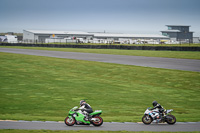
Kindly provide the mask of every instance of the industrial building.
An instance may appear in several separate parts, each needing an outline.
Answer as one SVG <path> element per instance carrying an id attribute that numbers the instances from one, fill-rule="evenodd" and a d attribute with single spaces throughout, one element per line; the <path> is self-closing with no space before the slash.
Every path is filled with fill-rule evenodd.
<path id="1" fill-rule="evenodd" d="M 75 37 L 82 38 L 90 38 L 94 35 L 86 32 L 78 31 L 53 31 L 37 30 L 23 30 L 23 41 L 26 42 L 45 42 L 45 39 L 50 38 L 71 38 Z"/>
<path id="2" fill-rule="evenodd" d="M 165 25 L 169 28 L 167 29 L 169 30 L 161 31 L 163 33 L 161 34 L 170 38 L 170 40 L 177 41 L 183 43 L 193 43 L 193 32 L 189 31 L 189 29 L 190 25 Z"/>
<path id="3" fill-rule="evenodd" d="M 131 34 L 113 33 L 97 32 L 93 32 L 73 31 L 53 31 L 35 30 L 24 30 L 23 33 L 23 41 L 26 42 L 35 43 L 39 42 L 38 43 L 62 42 L 73 42 L 73 40 L 78 40 L 79 42 L 88 43 L 127 43 L 131 44 L 136 43 L 149 43 L 158 44 L 160 41 L 165 40 L 169 40 L 169 37 L 161 35 L 147 34 Z"/>
<path id="4" fill-rule="evenodd" d="M 196 44 L 200 43 L 200 37 L 193 37 L 193 43 Z"/>

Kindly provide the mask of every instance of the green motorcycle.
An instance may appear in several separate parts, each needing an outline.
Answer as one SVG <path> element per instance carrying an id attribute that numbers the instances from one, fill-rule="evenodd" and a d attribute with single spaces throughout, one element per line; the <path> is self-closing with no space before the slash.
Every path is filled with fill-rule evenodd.
<path id="1" fill-rule="evenodd" d="M 73 126 L 74 124 L 81 125 L 88 125 L 93 124 L 95 126 L 101 126 L 103 123 L 103 119 L 98 115 L 101 115 L 102 111 L 103 110 L 96 110 L 88 115 L 90 116 L 88 120 L 89 121 L 85 120 L 85 116 L 82 113 L 81 108 L 80 110 L 77 106 L 73 108 L 69 111 L 68 117 L 65 118 L 65 124 L 69 126 Z"/>

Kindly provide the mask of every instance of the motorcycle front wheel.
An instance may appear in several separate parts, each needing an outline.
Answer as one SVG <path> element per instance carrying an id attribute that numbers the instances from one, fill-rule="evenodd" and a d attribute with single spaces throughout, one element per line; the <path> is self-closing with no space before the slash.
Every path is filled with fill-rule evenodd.
<path id="1" fill-rule="evenodd" d="M 92 118 L 96 118 L 96 120 L 91 122 L 94 126 L 101 126 L 103 124 L 103 120 L 100 116 L 96 116 Z"/>
<path id="2" fill-rule="evenodd" d="M 176 122 L 176 117 L 172 115 L 168 115 L 168 117 L 172 118 L 170 119 L 166 119 L 166 122 L 171 125 L 175 124 Z"/>
<path id="3" fill-rule="evenodd" d="M 151 124 L 152 120 L 153 121 L 152 117 L 151 117 L 148 115 L 144 115 L 142 118 L 142 122 L 147 125 Z"/>
<path id="4" fill-rule="evenodd" d="M 71 118 L 67 117 L 66 116 L 65 123 L 65 124 L 69 126 L 73 126 L 75 124 L 75 120 L 72 116 Z"/>

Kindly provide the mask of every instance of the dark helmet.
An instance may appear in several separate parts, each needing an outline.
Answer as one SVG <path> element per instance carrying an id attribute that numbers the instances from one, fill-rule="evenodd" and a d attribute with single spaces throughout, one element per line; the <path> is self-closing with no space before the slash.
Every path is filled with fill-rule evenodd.
<path id="1" fill-rule="evenodd" d="M 80 101 L 80 105 L 81 107 L 84 102 L 85 104 L 85 101 L 83 100 Z"/>
<path id="2" fill-rule="evenodd" d="M 153 101 L 152 104 L 154 106 L 155 106 L 159 103 L 157 101 Z"/>

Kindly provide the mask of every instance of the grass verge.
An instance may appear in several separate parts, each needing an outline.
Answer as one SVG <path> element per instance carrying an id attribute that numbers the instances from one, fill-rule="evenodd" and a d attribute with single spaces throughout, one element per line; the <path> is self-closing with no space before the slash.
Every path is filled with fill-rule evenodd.
<path id="1" fill-rule="evenodd" d="M 167 109 L 173 108 L 174 110 L 173 114 L 177 117 L 177 121 L 200 121 L 200 116 L 199 112 L 200 108 L 200 101 L 199 97 L 200 93 L 200 73 L 184 71 L 153 68 L 124 65 L 86 61 L 73 60 L 56 58 L 25 55 L 5 53 L 0 53 L 0 119 L 25 120 L 42 120 L 62 121 L 66 117 L 68 112 L 73 106 L 78 105 L 80 100 L 85 99 L 94 109 L 99 109 L 103 110 L 102 116 L 104 121 L 129 122 L 136 122 L 140 121 L 146 108 L 151 106 L 152 101 L 156 100 Z"/>
<path id="2" fill-rule="evenodd" d="M 188 59 L 200 59 L 200 53 L 198 50 L 197 52 L 193 51 L 159 51 L 141 50 L 126 50 L 108 49 L 89 49 L 71 48 L 53 48 L 35 47 L 31 47 L 13 46 L 0 46 L 1 49 L 1 47 L 10 48 L 14 48 L 27 49 L 44 50 L 58 51 L 71 52 L 76 52 L 89 53 L 106 54 L 121 55 L 138 56 L 155 57 L 175 58 Z"/>

